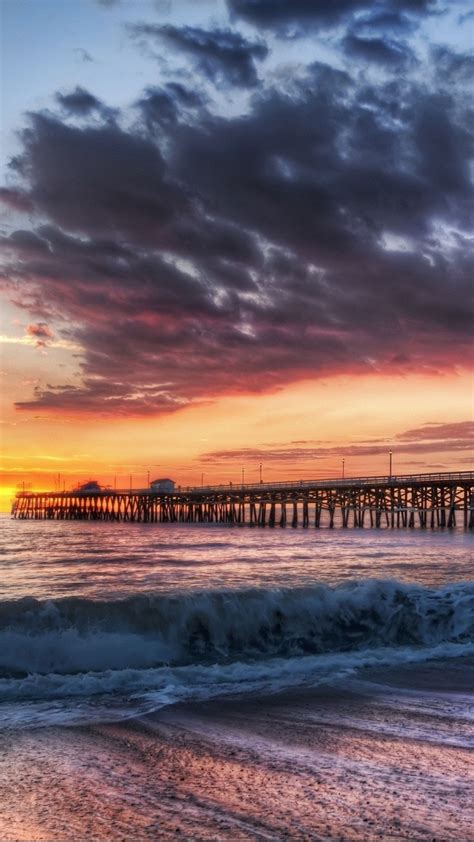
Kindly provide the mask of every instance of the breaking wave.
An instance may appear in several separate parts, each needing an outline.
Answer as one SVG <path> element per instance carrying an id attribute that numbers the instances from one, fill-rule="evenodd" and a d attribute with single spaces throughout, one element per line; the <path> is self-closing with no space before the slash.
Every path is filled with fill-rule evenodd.
<path id="1" fill-rule="evenodd" d="M 216 694 L 276 688 L 317 680 L 377 663 L 397 663 L 444 655 L 449 657 L 474 650 L 474 584 L 463 583 L 434 589 L 391 581 L 370 580 L 331 587 L 322 584 L 310 588 L 205 592 L 175 596 L 141 595 L 113 601 L 98 601 L 75 597 L 44 601 L 29 599 L 0 602 L 0 702 L 92 697 L 107 694 L 138 695 L 157 705 L 186 698 L 208 698 Z"/>

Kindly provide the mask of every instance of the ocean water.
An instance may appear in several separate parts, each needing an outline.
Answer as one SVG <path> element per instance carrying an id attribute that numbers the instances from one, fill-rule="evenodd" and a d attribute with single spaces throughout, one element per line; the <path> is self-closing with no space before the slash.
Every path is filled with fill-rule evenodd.
<path id="1" fill-rule="evenodd" d="M 444 664 L 467 663 L 474 652 L 473 536 L 461 530 L 344 530 L 262 529 L 211 525 L 175 525 L 13 521 L 7 518 L 2 519 L 2 547 L 0 559 L 0 728 L 7 730 L 120 722 L 147 715 L 180 703 L 200 703 L 218 699 L 244 699 L 291 690 L 309 690 L 326 686 L 355 688 L 371 672 L 436 663 L 441 675 Z M 439 710 L 464 722 L 472 716 L 471 669 L 468 665 L 464 693 L 451 698 L 449 685 L 441 695 L 414 688 L 402 693 L 404 704 Z M 457 741 L 472 746 L 472 733 L 460 726 Z M 385 682 L 378 676 L 376 693 Z M 393 698 L 393 689 L 387 686 L 387 698 Z"/>

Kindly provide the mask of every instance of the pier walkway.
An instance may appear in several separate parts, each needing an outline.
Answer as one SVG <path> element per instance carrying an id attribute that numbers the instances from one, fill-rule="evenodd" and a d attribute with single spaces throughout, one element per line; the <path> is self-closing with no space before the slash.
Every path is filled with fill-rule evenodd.
<path id="1" fill-rule="evenodd" d="M 13 505 L 12 516 L 18 519 L 49 519 L 119 521 L 158 523 L 220 523 L 258 526 L 349 527 L 428 528 L 461 526 L 471 529 L 474 525 L 474 471 L 410 475 L 336 478 L 308 481 L 209 486 L 179 488 L 172 492 L 158 492 L 147 489 L 102 489 L 98 491 L 18 492 Z"/>

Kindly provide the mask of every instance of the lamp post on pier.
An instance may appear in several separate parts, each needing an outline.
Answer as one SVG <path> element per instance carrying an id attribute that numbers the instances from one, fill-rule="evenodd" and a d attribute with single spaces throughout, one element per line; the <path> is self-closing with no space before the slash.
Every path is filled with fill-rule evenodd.
<path id="1" fill-rule="evenodd" d="M 343 457 L 342 462 L 342 479 L 346 478 L 345 477 L 345 460 Z"/>
<path id="2" fill-rule="evenodd" d="M 392 476 L 392 459 L 393 453 L 391 448 L 389 451 L 389 480 L 391 480 Z"/>
<path id="3" fill-rule="evenodd" d="M 259 468 L 260 479 L 260 483 L 261 485 L 263 481 L 262 478 L 262 463 L 260 463 Z"/>

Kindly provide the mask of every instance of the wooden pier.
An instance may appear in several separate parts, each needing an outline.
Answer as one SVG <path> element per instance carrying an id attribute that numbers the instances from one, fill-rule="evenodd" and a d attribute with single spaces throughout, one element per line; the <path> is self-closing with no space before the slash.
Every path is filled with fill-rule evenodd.
<path id="1" fill-rule="evenodd" d="M 458 526 L 469 528 L 474 527 L 474 472 L 460 472 L 403 476 L 365 477 L 233 486 L 191 487 L 170 492 L 154 492 L 149 489 L 47 492 L 19 492 L 14 501 L 12 515 L 15 519 L 120 521 L 150 523 L 214 523 L 266 527 L 294 527 L 392 528 L 452 528 Z"/>

